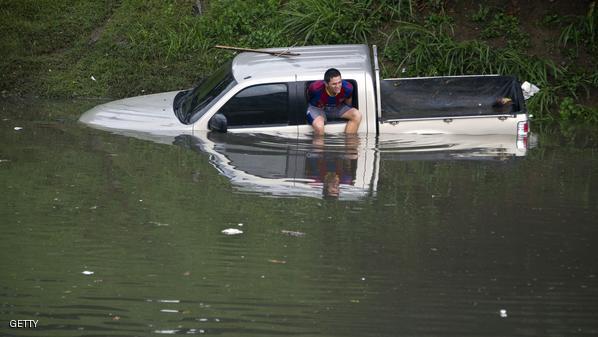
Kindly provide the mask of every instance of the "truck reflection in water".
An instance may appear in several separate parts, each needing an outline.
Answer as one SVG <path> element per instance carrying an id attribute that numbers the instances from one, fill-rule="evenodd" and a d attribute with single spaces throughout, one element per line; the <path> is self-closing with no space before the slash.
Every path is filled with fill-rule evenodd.
<path id="1" fill-rule="evenodd" d="M 507 160 L 525 156 L 530 145 L 528 139 L 505 135 L 474 136 L 454 135 L 393 135 L 387 139 L 383 136 L 372 138 L 356 136 L 329 136 L 318 138 L 310 136 L 291 138 L 267 134 L 217 133 L 211 132 L 198 135 L 181 135 L 176 137 L 174 143 L 210 156 L 210 161 L 219 172 L 230 179 L 234 188 L 240 191 L 279 197 L 297 197 L 301 196 L 347 200 L 357 200 L 376 195 L 381 160 Z"/>
<path id="2" fill-rule="evenodd" d="M 376 175 L 371 171 L 373 167 L 364 167 L 365 161 L 360 161 L 368 156 L 363 152 L 367 149 L 361 145 L 357 136 L 348 142 L 343 137 L 315 139 L 309 138 L 303 139 L 279 137 L 270 135 L 209 133 L 204 137 L 185 135 L 177 136 L 174 143 L 210 155 L 210 161 L 222 174 L 229 178 L 236 189 L 246 192 L 256 192 L 267 195 L 288 197 L 303 196 L 322 198 L 326 197 L 355 200 L 371 195 L 376 192 L 370 178 Z"/>

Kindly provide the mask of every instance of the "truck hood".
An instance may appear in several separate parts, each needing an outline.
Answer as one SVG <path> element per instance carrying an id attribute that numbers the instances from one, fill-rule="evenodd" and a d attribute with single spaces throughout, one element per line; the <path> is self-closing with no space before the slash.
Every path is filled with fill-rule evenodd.
<path id="1" fill-rule="evenodd" d="M 192 125 L 186 125 L 181 123 L 175 115 L 173 109 L 173 102 L 174 98 L 179 91 L 140 96 L 118 100 L 99 105 L 84 113 L 79 120 L 83 123 L 95 128 L 119 132 L 118 131 L 134 132 L 157 134 L 166 134 L 170 135 L 192 130 Z"/>

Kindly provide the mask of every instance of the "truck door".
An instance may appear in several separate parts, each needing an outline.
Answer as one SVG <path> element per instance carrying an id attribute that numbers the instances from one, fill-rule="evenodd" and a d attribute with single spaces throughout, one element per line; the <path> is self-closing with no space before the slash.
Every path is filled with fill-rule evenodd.
<path id="1" fill-rule="evenodd" d="M 273 132 L 294 133 L 298 132 L 291 113 L 293 109 L 289 99 L 293 97 L 294 83 L 290 83 L 269 83 L 250 86 L 241 90 L 220 108 L 218 112 L 223 114 L 226 118 L 229 132 L 259 132 L 268 133 Z"/>

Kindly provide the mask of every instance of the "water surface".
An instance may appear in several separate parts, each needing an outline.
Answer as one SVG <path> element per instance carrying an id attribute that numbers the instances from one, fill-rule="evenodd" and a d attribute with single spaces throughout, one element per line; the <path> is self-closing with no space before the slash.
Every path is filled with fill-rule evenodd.
<path id="1" fill-rule="evenodd" d="M 266 137 L 251 141 L 243 137 L 177 138 L 175 144 L 163 144 L 92 130 L 75 122 L 77 112 L 94 103 L 27 104 L 3 101 L 0 126 L 0 178 L 2 185 L 0 216 L 0 334 L 4 336 L 144 336 L 170 334 L 241 336 L 591 336 L 598 334 L 598 194 L 598 148 L 592 136 L 569 139 L 541 133 L 536 147 L 518 154 L 501 147 L 458 149 L 451 145 L 414 143 L 410 139 L 378 140 L 358 139 L 357 144 L 333 137 L 322 144 L 303 139 L 285 141 Z M 324 194 L 321 167 L 346 170 L 338 197 Z M 37 329 L 10 329 L 9 320 L 38 319 Z M 225 236 L 224 229 L 239 229 L 243 234 Z M 205 147 L 205 138 L 215 144 L 212 154 Z"/>

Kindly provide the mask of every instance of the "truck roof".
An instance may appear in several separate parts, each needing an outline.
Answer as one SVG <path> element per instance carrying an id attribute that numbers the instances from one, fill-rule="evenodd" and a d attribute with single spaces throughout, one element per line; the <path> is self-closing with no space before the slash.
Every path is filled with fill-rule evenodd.
<path id="1" fill-rule="evenodd" d="M 235 79 L 239 82 L 249 79 L 270 79 L 293 76 L 297 75 L 323 79 L 324 73 L 328 68 L 337 68 L 342 74 L 356 72 L 370 71 L 371 66 L 368 47 L 364 45 L 323 45 L 321 46 L 307 46 L 284 48 L 278 48 L 260 49 L 266 51 L 287 51 L 300 54 L 299 56 L 278 56 L 260 53 L 244 52 L 237 55 L 233 60 L 232 69 Z"/>

